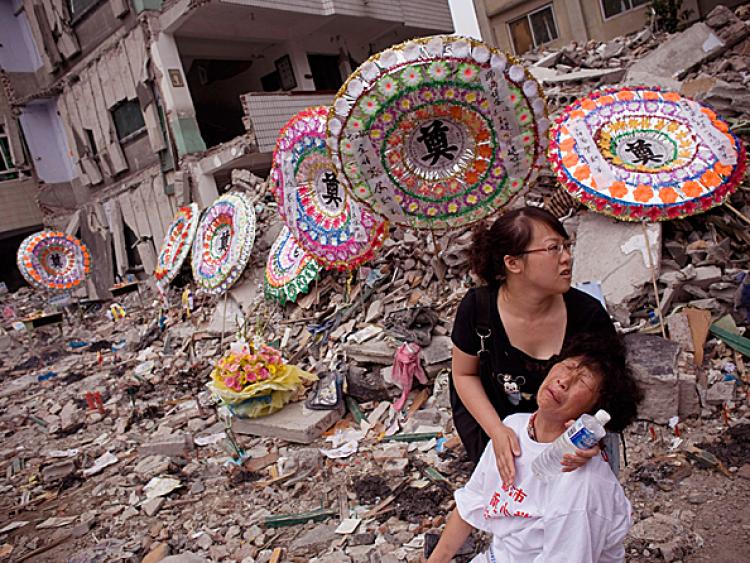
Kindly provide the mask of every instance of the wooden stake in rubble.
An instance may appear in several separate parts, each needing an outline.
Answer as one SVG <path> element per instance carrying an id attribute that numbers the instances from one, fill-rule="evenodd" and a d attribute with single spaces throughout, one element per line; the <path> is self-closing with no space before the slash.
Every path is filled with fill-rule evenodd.
<path id="1" fill-rule="evenodd" d="M 223 311 L 222 318 L 222 322 L 220 342 L 220 351 L 223 350 L 223 345 L 225 329 L 227 309 L 227 299 L 228 291 L 224 291 L 224 296 Z"/>
<path id="2" fill-rule="evenodd" d="M 650 246 L 650 241 L 647 229 L 646 222 L 642 221 L 641 223 L 643 230 L 646 246 L 647 254 L 649 262 L 649 268 L 651 275 L 652 282 L 655 295 L 656 305 L 662 336 L 666 339 L 665 325 L 661 308 L 661 304 L 657 282 L 655 268 Z"/>
<path id="3" fill-rule="evenodd" d="M 749 225 L 750 225 L 750 219 L 734 207 L 729 203 L 725 201 L 724 206 L 726 207 L 736 215 L 736 216 Z"/>

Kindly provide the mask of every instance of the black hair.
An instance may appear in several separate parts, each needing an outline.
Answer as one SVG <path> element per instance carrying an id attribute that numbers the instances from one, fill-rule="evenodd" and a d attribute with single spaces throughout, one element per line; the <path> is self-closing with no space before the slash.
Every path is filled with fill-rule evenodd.
<path id="1" fill-rule="evenodd" d="M 567 241 L 569 236 L 562 224 L 553 214 L 541 208 L 526 206 L 508 212 L 497 218 L 488 229 L 485 224 L 480 224 L 474 231 L 473 243 L 470 249 L 470 257 L 471 269 L 485 283 L 491 287 L 497 287 L 502 284 L 506 275 L 504 260 L 504 256 L 517 256 L 527 249 L 533 235 L 533 222 L 539 222 L 548 226 Z"/>
<path id="2" fill-rule="evenodd" d="M 625 346 L 621 337 L 613 334 L 583 333 L 578 335 L 565 347 L 557 358 L 557 362 L 572 358 L 581 358 L 579 366 L 584 367 L 600 377 L 599 398 L 589 414 L 593 414 L 600 409 L 604 409 L 610 414 L 611 420 L 605 427 L 612 432 L 620 432 L 636 418 L 638 405 L 644 396 L 627 362 Z"/>

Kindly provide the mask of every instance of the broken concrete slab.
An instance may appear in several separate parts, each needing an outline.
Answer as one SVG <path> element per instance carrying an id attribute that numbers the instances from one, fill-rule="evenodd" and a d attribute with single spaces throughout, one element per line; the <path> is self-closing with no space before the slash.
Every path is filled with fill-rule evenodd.
<path id="1" fill-rule="evenodd" d="M 700 99 L 717 83 L 718 79 L 712 76 L 702 73 L 700 73 L 697 77 L 684 81 L 679 90 L 680 94 L 691 98 Z"/>
<path id="2" fill-rule="evenodd" d="M 625 75 L 626 69 L 622 68 L 600 69 L 583 69 L 567 73 L 557 71 L 553 69 L 541 67 L 529 67 L 529 71 L 535 79 L 543 85 L 553 85 L 591 80 L 596 80 L 605 83 L 612 83 L 619 82 Z"/>
<path id="3" fill-rule="evenodd" d="M 445 362 L 451 360 L 452 349 L 453 345 L 452 340 L 449 336 L 436 336 L 432 338 L 430 345 L 422 349 L 422 355 L 425 365 L 430 366 L 436 364 Z"/>
<path id="4" fill-rule="evenodd" d="M 333 523 L 321 524 L 294 540 L 290 547 L 290 551 L 294 553 L 307 554 L 324 551 L 331 543 L 337 539 L 336 530 L 338 526 L 337 522 Z"/>
<path id="5" fill-rule="evenodd" d="M 735 396 L 736 386 L 734 381 L 719 381 L 712 385 L 706 392 L 706 403 L 713 405 L 721 405 L 729 401 L 734 400 Z"/>
<path id="6" fill-rule="evenodd" d="M 390 374 L 393 366 L 389 366 L 379 369 L 367 369 L 363 367 L 355 365 L 350 365 L 346 376 L 348 385 L 348 394 L 357 400 L 363 402 L 374 400 L 386 400 L 400 396 L 400 388 L 391 385 Z"/>
<path id="7" fill-rule="evenodd" d="M 396 349 L 383 339 L 379 340 L 373 340 L 362 344 L 346 343 L 344 348 L 348 357 L 360 363 L 373 363 L 383 365 L 389 365 L 393 363 Z"/>
<path id="8" fill-rule="evenodd" d="M 162 561 L 169 555 L 170 551 L 169 545 L 166 543 L 159 543 L 152 547 L 152 548 L 149 552 L 141 561 L 141 563 L 157 563 Z"/>
<path id="9" fill-rule="evenodd" d="M 642 225 L 622 222 L 594 213 L 585 213 L 581 218 L 577 233 L 573 265 L 573 285 L 585 282 L 599 282 L 605 299 L 608 305 L 617 306 L 640 294 L 644 285 L 650 282 L 651 278 L 648 250 Z M 659 265 L 662 233 L 661 223 L 650 223 L 646 227 L 650 244 L 651 257 L 655 265 Z"/>
<path id="10" fill-rule="evenodd" d="M 704 93 L 698 96 L 698 99 L 710 105 L 719 113 L 726 116 L 733 116 L 738 114 L 750 112 L 750 93 L 746 85 L 726 82 L 722 80 L 716 80 L 712 86 Z"/>
<path id="11" fill-rule="evenodd" d="M 661 424 L 666 424 L 670 418 L 679 415 L 678 359 L 680 354 L 680 346 L 676 343 L 657 336 L 640 333 L 634 333 L 626 336 L 625 341 L 627 348 L 628 362 L 644 394 L 643 400 L 639 408 L 638 418 L 652 421 Z"/>
<path id="12" fill-rule="evenodd" d="M 688 317 L 684 314 L 682 312 L 673 314 L 666 318 L 666 322 L 670 340 L 680 344 L 684 351 L 695 352 L 692 334 Z"/>
<path id="13" fill-rule="evenodd" d="M 207 329 L 212 334 L 220 334 L 224 330 L 225 334 L 231 334 L 239 328 L 242 319 L 244 319 L 244 314 L 241 308 L 232 297 L 227 297 L 226 299 L 222 297 L 217 304 Z"/>
<path id="14" fill-rule="evenodd" d="M 311 410 L 306 408 L 302 402 L 287 404 L 282 410 L 268 416 L 250 419 L 233 418 L 232 427 L 235 433 L 278 438 L 291 442 L 307 444 L 311 443 L 319 437 L 343 416 L 343 410 Z"/>
<path id="15" fill-rule="evenodd" d="M 189 551 L 178 554 L 169 556 L 163 559 L 162 559 L 160 563 L 208 563 L 208 559 L 200 556 L 190 551 Z"/>
<path id="16" fill-rule="evenodd" d="M 143 503 L 142 508 L 144 512 L 147 516 L 154 516 L 161 508 L 165 501 L 165 497 L 155 497 Z"/>
<path id="17" fill-rule="evenodd" d="M 644 57 L 634 63 L 627 72 L 625 83 L 633 84 L 633 76 L 663 76 L 679 80 L 697 65 L 722 52 L 725 48 L 725 44 L 709 26 L 700 21 L 681 33 L 676 34 L 664 43 Z"/>
<path id="18" fill-rule="evenodd" d="M 77 468 L 74 460 L 69 459 L 47 465 L 42 468 L 42 479 L 45 484 L 49 484 L 61 481 L 74 474 Z"/>
<path id="19" fill-rule="evenodd" d="M 145 456 L 150 456 L 189 457 L 193 447 L 193 438 L 190 434 L 186 434 L 168 436 L 141 446 L 139 453 Z"/>
<path id="20" fill-rule="evenodd" d="M 147 481 L 156 476 L 167 472 L 170 465 L 170 461 L 168 457 L 163 455 L 153 455 L 144 458 L 137 463 L 133 472 L 145 481 Z"/>
<path id="21" fill-rule="evenodd" d="M 681 91 L 683 86 L 682 82 L 668 76 L 664 75 L 655 74 L 651 72 L 639 71 L 633 71 L 631 67 L 623 81 L 623 85 L 655 87 L 675 91 Z"/>

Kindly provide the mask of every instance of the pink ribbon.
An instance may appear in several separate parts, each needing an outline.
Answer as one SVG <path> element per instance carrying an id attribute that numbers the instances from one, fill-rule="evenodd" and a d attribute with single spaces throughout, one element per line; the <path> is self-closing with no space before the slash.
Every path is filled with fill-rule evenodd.
<path id="1" fill-rule="evenodd" d="M 427 379 L 419 360 L 420 348 L 417 344 L 408 342 L 401 345 L 398 349 L 396 353 L 392 371 L 392 381 L 402 387 L 402 394 L 393 406 L 399 412 L 404 406 L 412 387 L 415 375 L 421 384 L 427 384 Z"/>

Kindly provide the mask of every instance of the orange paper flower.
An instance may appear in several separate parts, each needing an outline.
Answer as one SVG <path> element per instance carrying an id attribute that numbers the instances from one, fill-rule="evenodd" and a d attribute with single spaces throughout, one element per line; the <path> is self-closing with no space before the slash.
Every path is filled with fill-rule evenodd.
<path id="1" fill-rule="evenodd" d="M 572 137 L 568 137 L 559 143 L 559 147 L 564 151 L 569 151 L 573 149 L 575 145 L 575 141 Z"/>
<path id="2" fill-rule="evenodd" d="M 648 186 L 644 184 L 639 184 L 634 193 L 634 197 L 636 201 L 643 203 L 650 201 L 653 196 L 653 190 Z"/>
<path id="3" fill-rule="evenodd" d="M 720 120 L 716 119 L 715 118 L 712 122 L 713 125 L 719 130 L 726 133 L 728 130 L 728 125 L 724 122 Z"/>
<path id="4" fill-rule="evenodd" d="M 571 152 L 571 153 L 566 154 L 562 161 L 563 165 L 567 168 L 571 168 L 579 162 L 579 158 L 576 154 Z"/>
<path id="5" fill-rule="evenodd" d="M 581 103 L 581 107 L 582 107 L 587 110 L 591 110 L 595 109 L 597 105 L 596 102 L 588 98 L 585 98 Z"/>
<path id="6" fill-rule="evenodd" d="M 694 198 L 699 197 L 703 190 L 703 188 L 698 182 L 692 181 L 686 181 L 683 185 L 683 192 L 689 197 Z"/>
<path id="7" fill-rule="evenodd" d="M 712 170 L 707 170 L 701 177 L 701 182 L 706 186 L 710 188 L 714 188 L 720 185 L 722 181 L 720 176 Z"/>
<path id="8" fill-rule="evenodd" d="M 677 200 L 678 196 L 677 192 L 673 188 L 669 187 L 664 187 L 659 190 L 659 198 L 665 203 L 673 203 Z"/>
<path id="9" fill-rule="evenodd" d="M 727 165 L 719 161 L 714 165 L 714 171 L 718 174 L 723 175 L 721 176 L 727 177 L 731 175 L 733 168 L 731 165 Z"/>
<path id="10" fill-rule="evenodd" d="M 590 177 L 590 169 L 588 165 L 583 164 L 577 168 L 573 171 L 573 176 L 580 181 L 582 181 Z"/>
<path id="11" fill-rule="evenodd" d="M 627 188 L 625 183 L 621 181 L 615 181 L 609 188 L 610 194 L 616 198 L 620 198 L 624 197 L 627 193 Z"/>

